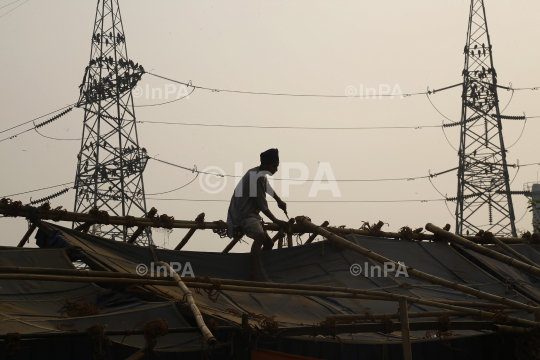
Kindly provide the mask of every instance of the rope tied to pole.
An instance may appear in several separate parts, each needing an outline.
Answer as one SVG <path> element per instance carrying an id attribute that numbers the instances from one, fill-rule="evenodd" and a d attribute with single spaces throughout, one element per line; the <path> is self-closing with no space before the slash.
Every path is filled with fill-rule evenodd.
<path id="1" fill-rule="evenodd" d="M 157 319 L 152 321 L 147 322 L 143 327 L 143 331 L 146 342 L 146 346 L 149 350 L 153 350 L 157 342 L 156 338 L 158 337 L 167 335 L 169 330 L 169 326 L 166 319 Z"/>
<path id="2" fill-rule="evenodd" d="M 96 222 L 102 222 L 106 225 L 110 223 L 110 216 L 106 210 L 100 210 L 96 207 L 94 207 L 90 210 L 89 210 L 88 214 L 93 215 Z"/>
<path id="3" fill-rule="evenodd" d="M 98 359 L 102 358 L 105 354 L 102 348 L 103 341 L 106 339 L 105 332 L 105 327 L 100 324 L 95 324 L 90 327 L 86 329 L 87 334 L 91 341 L 93 349 L 93 353 L 94 359 Z"/>
<path id="4" fill-rule="evenodd" d="M 208 297 L 210 301 L 216 303 L 222 290 L 222 286 L 221 282 L 212 280 L 209 276 L 202 278 L 199 276 L 196 277 L 196 282 L 201 283 L 210 283 L 213 287 L 209 289 L 205 288 L 202 289 L 208 294 Z M 194 288 L 195 293 L 202 296 L 201 288 Z"/>
<path id="5" fill-rule="evenodd" d="M 383 334 L 387 334 L 388 335 L 393 332 L 393 326 L 394 322 L 389 316 L 385 315 L 384 315 L 381 320 L 381 321 L 379 322 L 385 326 L 385 328 L 382 332 Z"/>
<path id="6" fill-rule="evenodd" d="M 66 302 L 58 311 L 61 317 L 74 317 L 91 316 L 99 314 L 101 307 L 98 305 L 93 305 L 88 302 L 88 297 L 80 299 L 71 303 L 67 297 L 65 299 Z"/>
<path id="7" fill-rule="evenodd" d="M 220 238 L 224 238 L 228 236 L 227 233 L 228 227 L 226 223 L 222 220 L 218 220 L 213 223 L 217 223 L 220 227 L 216 229 L 213 229 L 213 233 L 217 234 Z"/>
<path id="8" fill-rule="evenodd" d="M 413 230 L 409 227 L 407 226 L 403 226 L 405 227 L 401 227 L 398 232 L 400 235 L 400 240 L 414 241 L 414 234 Z"/>
<path id="9" fill-rule="evenodd" d="M 207 323 L 207 326 L 214 336 L 217 336 L 219 332 L 219 325 L 214 319 L 210 319 Z"/>
<path id="10" fill-rule="evenodd" d="M 126 218 L 126 222 L 127 222 L 126 226 L 129 227 L 133 227 L 137 226 L 137 221 L 135 217 L 133 216 L 128 215 L 124 218 Z"/>
<path id="11" fill-rule="evenodd" d="M 19 216 L 20 211 L 24 209 L 24 207 L 21 201 L 14 201 L 8 198 L 3 198 L 0 200 L 0 204 L 5 204 L 6 206 L 6 212 L 5 216 L 8 217 L 15 217 Z"/>
<path id="12" fill-rule="evenodd" d="M 7 336 L 5 340 L 6 343 L 5 354 L 9 356 L 14 354 L 23 349 L 23 348 L 20 347 L 21 337 L 19 333 L 7 333 Z"/>
<path id="13" fill-rule="evenodd" d="M 380 236 L 382 233 L 381 229 L 385 224 L 389 225 L 379 220 L 377 223 L 371 224 L 367 221 L 362 221 L 362 225 L 359 230 L 364 230 L 370 232 L 371 234 Z"/>

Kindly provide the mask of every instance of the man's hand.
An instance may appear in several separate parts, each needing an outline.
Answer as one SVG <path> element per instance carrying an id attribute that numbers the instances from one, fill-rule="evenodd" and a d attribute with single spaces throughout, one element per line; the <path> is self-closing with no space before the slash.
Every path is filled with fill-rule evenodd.
<path id="1" fill-rule="evenodd" d="M 285 229 L 283 230 L 287 230 L 289 226 L 289 223 L 288 222 L 276 219 L 273 222 L 279 225 Z"/>

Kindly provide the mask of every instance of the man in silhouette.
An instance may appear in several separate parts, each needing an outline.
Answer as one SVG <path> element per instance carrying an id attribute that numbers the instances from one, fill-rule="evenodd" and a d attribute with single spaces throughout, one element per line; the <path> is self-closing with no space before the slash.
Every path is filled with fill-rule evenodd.
<path id="1" fill-rule="evenodd" d="M 272 240 L 263 228 L 263 220 L 259 213 L 262 212 L 273 222 L 285 227 L 289 223 L 277 219 L 270 210 L 266 198 L 267 193 L 275 199 L 279 208 L 285 211 L 287 206 L 274 191 L 268 182 L 267 175 L 272 176 L 278 171 L 279 163 L 279 156 L 278 149 L 270 149 L 260 154 L 260 166 L 255 167 L 247 171 L 236 187 L 229 206 L 227 219 L 228 231 L 228 237 L 238 239 L 245 235 L 253 240 L 251 251 L 251 275 L 250 280 L 256 281 L 260 281 L 257 264 L 262 250 L 271 250 L 273 246 Z"/>

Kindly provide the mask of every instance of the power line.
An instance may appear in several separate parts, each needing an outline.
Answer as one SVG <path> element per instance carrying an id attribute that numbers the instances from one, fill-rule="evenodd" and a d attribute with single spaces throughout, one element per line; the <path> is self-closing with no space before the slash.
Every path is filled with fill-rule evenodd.
<path id="1" fill-rule="evenodd" d="M 197 89 L 206 90 L 214 92 L 221 92 L 236 93 L 254 95 L 286 96 L 293 97 L 308 97 L 331 98 L 350 98 L 355 96 L 341 95 L 312 94 L 301 94 L 283 93 L 261 92 L 239 90 L 225 89 L 212 88 L 200 86 L 193 85 L 191 81 L 187 83 L 172 79 L 159 75 L 153 73 L 147 72 L 147 74 L 166 80 Z M 427 94 L 427 92 L 417 92 L 419 93 L 396 94 L 378 94 L 377 96 L 391 97 L 400 96 L 407 96 L 420 95 Z"/>
<path id="2" fill-rule="evenodd" d="M 331 181 L 342 182 L 367 182 L 390 181 L 410 181 L 418 179 L 428 178 L 433 177 L 444 174 L 457 169 L 457 167 L 437 173 L 423 176 L 416 177 L 402 178 L 395 178 L 373 179 L 337 179 Z M 161 160 L 154 157 L 149 157 L 149 158 L 165 164 L 185 170 L 194 173 L 201 174 L 212 175 L 220 177 L 239 178 L 243 177 L 243 175 L 232 175 L 215 173 L 211 173 L 198 170 L 196 166 L 190 168 Z M 283 179 L 279 178 L 273 180 L 280 181 L 307 181 L 312 182 L 321 180 L 309 179 Z"/>
<path id="3" fill-rule="evenodd" d="M 170 122 L 150 121 L 136 121 L 139 123 L 159 124 L 172 125 L 211 127 L 236 128 L 243 128 L 266 129 L 287 129 L 310 130 L 366 130 L 389 129 L 411 129 L 434 128 L 438 128 L 442 125 L 433 125 L 411 126 L 404 126 L 372 127 L 311 127 L 289 126 L 267 126 L 245 125 L 212 124 L 196 123 Z"/>
<path id="4" fill-rule="evenodd" d="M 17 0 L 13 2 L 8 4 L 1 7 L 0 8 L 1 9 L 17 2 L 21 1 L 22 0 Z"/>
<path id="5" fill-rule="evenodd" d="M 304 200 L 288 200 L 287 203 L 394 203 L 417 202 L 424 202 L 422 203 L 441 201 L 446 201 L 446 199 L 432 199 L 422 200 L 408 199 L 406 200 Z M 193 199 L 179 198 L 175 199 L 157 198 L 146 198 L 149 200 L 175 201 L 203 202 L 230 202 L 230 200 L 214 199 Z"/>
<path id="6" fill-rule="evenodd" d="M 0 131 L 0 133 L 3 133 L 21 126 L 31 122 L 35 121 L 44 117 L 50 115 L 59 111 L 75 105 L 77 104 L 75 103 L 68 105 L 56 110 L 41 116 L 31 120 L 25 122 L 10 128 Z"/>
<path id="7" fill-rule="evenodd" d="M 15 10 L 26 3 L 27 2 L 30 0 L 27 0 L 21 4 L 17 6 L 11 10 L 7 12 L 0 16 L 0 18 L 1 18 L 6 15 Z"/>
<path id="8" fill-rule="evenodd" d="M 36 126 L 34 122 L 34 127 L 31 128 L 1 140 L 0 141 L 1 142 L 15 138 L 20 135 L 30 131 L 33 130 L 37 129 L 41 127 L 49 124 L 54 121 L 70 112 L 73 108 L 74 107 L 70 107 L 66 110 L 65 110 L 57 115 L 46 121 L 39 123 Z"/>

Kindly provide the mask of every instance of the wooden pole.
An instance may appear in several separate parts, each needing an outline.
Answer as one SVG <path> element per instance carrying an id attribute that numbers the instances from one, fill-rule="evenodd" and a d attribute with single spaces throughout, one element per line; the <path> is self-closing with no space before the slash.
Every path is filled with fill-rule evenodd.
<path id="1" fill-rule="evenodd" d="M 152 219 L 142 218 L 126 219 L 128 218 L 120 216 L 109 216 L 107 220 L 88 214 L 69 212 L 65 212 L 56 210 L 40 211 L 36 212 L 36 219 L 41 220 L 88 222 L 95 224 L 106 224 L 130 226 L 157 227 L 167 227 L 171 224 L 158 221 L 155 223 Z M 349 228 L 340 228 L 330 227 L 329 229 L 335 232 L 340 232 L 346 234 L 350 233 L 359 235 L 399 239 L 403 235 L 393 232 L 381 232 L 374 233 L 364 230 Z M 0 203 L 0 214 L 17 217 L 27 217 L 31 214 L 24 208 L 18 210 L 14 210 L 12 205 Z M 172 228 L 198 228 L 202 225 L 194 221 L 174 220 L 172 224 Z M 226 225 L 219 222 L 205 222 L 204 225 L 206 229 L 227 229 Z M 467 240 L 482 244 L 492 244 L 491 240 L 475 236 L 464 236 Z M 433 240 L 435 236 L 428 234 L 412 234 L 413 240 Z M 497 238 L 507 244 L 514 244 L 523 243 L 523 239 L 519 238 L 502 238 Z M 278 231 L 280 226 L 277 224 L 264 224 L 263 228 L 268 231 Z M 300 225 L 293 225 L 292 229 L 293 233 L 301 233 L 305 231 Z"/>
<path id="2" fill-rule="evenodd" d="M 431 275 L 415 269 L 411 267 L 405 266 L 408 274 L 427 281 L 449 288 L 460 291 L 467 294 L 490 301 L 507 305 L 513 308 L 524 310 L 533 313 L 535 307 L 528 305 L 506 298 L 497 296 L 463 285 Z M 314 231 L 345 248 L 354 251 L 382 264 L 387 263 L 393 264 L 395 269 L 404 266 L 392 260 L 360 246 L 348 241 L 341 237 L 319 227 L 312 223 L 306 217 L 297 217 L 297 223 L 304 226 L 310 230 Z"/>
<path id="3" fill-rule="evenodd" d="M 540 268 L 512 258 L 508 256 L 474 243 L 459 236 L 444 230 L 428 222 L 425 229 L 443 237 L 450 242 L 458 244 L 466 248 L 506 264 L 513 267 L 529 273 L 536 276 L 540 277 Z"/>
<path id="4" fill-rule="evenodd" d="M 77 282 L 115 283 L 162 286 L 180 286 L 179 280 L 182 286 L 181 289 L 184 294 L 187 294 L 183 291 L 189 287 L 208 289 L 213 289 L 214 285 L 209 283 L 197 282 L 183 282 L 175 272 L 172 272 L 175 280 L 155 280 L 143 277 L 141 279 L 123 278 L 66 276 L 23 274 L 0 274 L 0 280 L 27 280 L 50 281 Z M 273 294 L 278 294 L 340 298 L 364 299 L 368 300 L 387 301 L 398 301 L 402 296 L 397 294 L 387 293 L 382 293 L 374 291 L 354 289 L 350 289 L 346 292 L 326 291 L 314 291 L 282 288 L 238 286 L 234 285 L 221 285 L 222 291 L 231 291 L 252 293 Z M 440 302 L 409 297 L 405 297 L 408 302 L 456 311 L 459 311 L 466 314 L 491 318 L 493 313 L 465 307 L 451 305 Z M 508 320 L 525 326 L 540 326 L 537 322 L 527 320 L 509 316 Z M 261 284 L 264 285 L 274 285 L 272 284 Z"/>
<path id="5" fill-rule="evenodd" d="M 309 236 L 309 237 L 304 244 L 305 245 L 312 243 L 314 240 L 318 235 L 318 233 L 314 232 Z M 321 225 L 321 227 L 326 227 L 330 224 L 329 223 L 328 221 L 324 221 Z"/>
<path id="6" fill-rule="evenodd" d="M 327 315 L 327 318 L 335 318 L 336 320 L 347 321 L 355 321 L 375 320 L 379 320 L 385 317 L 388 317 L 392 319 L 401 319 L 401 312 L 397 313 L 391 313 L 369 314 L 331 314 Z M 438 317 L 442 315 L 447 315 L 453 317 L 462 316 L 469 316 L 465 313 L 460 311 L 425 311 L 421 312 L 408 312 L 407 314 L 409 319 L 412 318 L 423 318 Z M 520 310 L 503 309 L 502 312 L 507 313 L 517 312 Z"/>
<path id="7" fill-rule="evenodd" d="M 492 233 L 488 233 L 488 237 L 495 243 L 505 251 L 509 256 L 513 256 L 525 263 L 535 267 L 540 268 L 540 266 L 525 256 L 516 251 L 506 244 L 500 240 L 495 237 Z"/>
<path id="8" fill-rule="evenodd" d="M 177 246 L 176 246 L 174 250 L 181 250 L 187 243 L 193 235 L 197 229 L 198 228 L 191 228 L 185 236 Z M 205 213 L 203 212 L 198 215 L 195 220 L 196 222 L 203 223 L 205 217 Z"/>
<path id="9" fill-rule="evenodd" d="M 401 297 L 399 300 L 399 305 L 401 326 L 402 346 L 403 348 L 404 360 L 412 360 L 412 354 L 411 345 L 409 324 L 408 313 L 408 308 L 407 301 L 405 297 Z"/>
<path id="10" fill-rule="evenodd" d="M 144 226 L 139 226 L 136 230 L 131 236 L 128 240 L 127 243 L 133 244 L 139 235 L 143 232 L 146 227 Z M 150 219 L 154 217 L 157 213 L 157 209 L 153 207 L 152 207 L 150 211 L 146 214 L 145 218 L 149 218 Z"/>
<path id="11" fill-rule="evenodd" d="M 227 253 L 239 242 L 242 237 L 238 237 L 238 238 L 235 237 L 225 248 L 222 252 L 223 253 Z"/>
<path id="12" fill-rule="evenodd" d="M 32 223 L 25 234 L 22 239 L 19 243 L 17 247 L 22 248 L 29 239 L 32 234 L 35 230 L 37 226 L 33 223 Z"/>
<path id="13" fill-rule="evenodd" d="M 213 335 L 204 322 L 203 318 L 194 300 L 192 293 L 184 283 L 178 274 L 170 268 L 169 264 L 164 262 L 159 262 L 155 265 L 160 266 L 165 266 L 170 274 L 172 274 L 176 283 L 183 293 L 195 318 L 197 325 L 201 331 L 206 340 L 208 344 L 211 348 L 216 345 L 217 341 Z"/>

